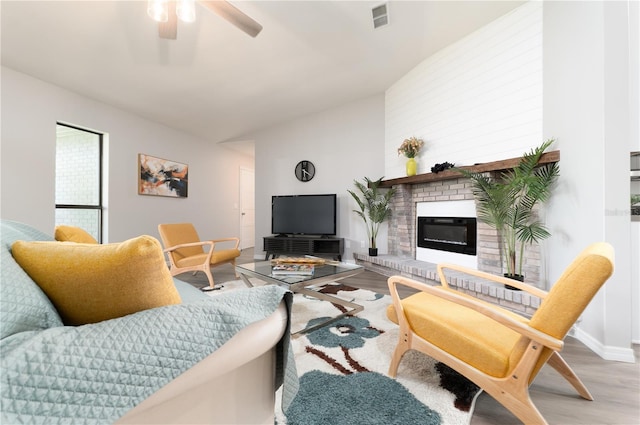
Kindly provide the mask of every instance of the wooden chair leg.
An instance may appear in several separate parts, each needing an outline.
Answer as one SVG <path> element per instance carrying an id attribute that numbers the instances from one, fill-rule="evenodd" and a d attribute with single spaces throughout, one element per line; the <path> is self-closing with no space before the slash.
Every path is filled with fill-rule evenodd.
<path id="1" fill-rule="evenodd" d="M 203 290 L 211 291 L 211 290 L 215 289 L 215 286 L 213 277 L 211 272 L 210 269 L 206 268 L 203 270 L 206 275 L 209 282 L 209 287 L 205 289 L 204 287 Z"/>
<path id="2" fill-rule="evenodd" d="M 521 420 L 523 423 L 528 425 L 532 424 L 549 425 L 531 400 L 527 388 L 520 392 L 520 394 L 516 394 L 506 391 L 502 388 L 494 386 L 491 386 L 491 388 L 483 387 L 486 392 L 494 398 L 508 410 Z"/>
<path id="3" fill-rule="evenodd" d="M 408 339 L 406 334 L 401 333 L 399 337 L 398 343 L 395 349 L 389 366 L 388 375 L 394 379 L 397 375 L 397 371 L 400 363 L 405 353 L 409 350 L 409 346 Z"/>
<path id="4" fill-rule="evenodd" d="M 550 358 L 548 359 L 547 364 L 553 368 L 571 384 L 577 391 L 581 397 L 587 400 L 593 401 L 593 397 L 583 383 L 571 368 L 561 356 L 559 353 L 554 351 Z"/>
<path id="5" fill-rule="evenodd" d="M 232 265 L 235 275 L 236 278 L 239 278 L 239 275 L 236 269 L 236 259 L 233 259 L 231 265 L 232 263 Z"/>

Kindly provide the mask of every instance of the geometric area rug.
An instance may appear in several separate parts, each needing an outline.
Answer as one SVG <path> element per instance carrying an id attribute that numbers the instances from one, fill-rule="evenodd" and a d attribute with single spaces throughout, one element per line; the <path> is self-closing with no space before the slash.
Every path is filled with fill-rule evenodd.
<path id="1" fill-rule="evenodd" d="M 285 416 L 278 408 L 275 423 L 291 425 L 359 425 L 380 424 L 469 425 L 475 402 L 481 391 L 477 386 L 446 366 L 421 353 L 410 351 L 405 354 L 400 364 L 396 379 L 390 378 L 387 373 L 392 354 L 398 339 L 398 326 L 386 318 L 386 308 L 391 302 L 391 297 L 338 283 L 324 286 L 321 290 L 364 306 L 364 310 L 355 316 L 346 316 L 311 332 L 302 334 L 291 339 L 297 370 L 300 380 L 300 388 Z M 295 294 L 292 315 L 292 333 L 344 311 L 342 306 Z M 235 282 L 226 282 L 225 286 L 230 289 Z"/>

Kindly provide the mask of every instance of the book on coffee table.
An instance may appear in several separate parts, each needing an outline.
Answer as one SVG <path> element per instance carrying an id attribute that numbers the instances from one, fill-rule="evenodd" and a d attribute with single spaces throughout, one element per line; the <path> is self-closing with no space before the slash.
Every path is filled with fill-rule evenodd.
<path id="1" fill-rule="evenodd" d="M 320 266 L 325 264 L 326 260 L 322 258 L 311 256 L 307 256 L 303 257 L 281 257 L 270 260 L 272 264 L 301 264 L 316 265 Z"/>
<path id="2" fill-rule="evenodd" d="M 301 275 L 310 276 L 314 274 L 314 265 L 310 264 L 288 264 L 285 263 L 273 265 L 272 270 L 272 275 L 276 276 L 289 275 Z"/>

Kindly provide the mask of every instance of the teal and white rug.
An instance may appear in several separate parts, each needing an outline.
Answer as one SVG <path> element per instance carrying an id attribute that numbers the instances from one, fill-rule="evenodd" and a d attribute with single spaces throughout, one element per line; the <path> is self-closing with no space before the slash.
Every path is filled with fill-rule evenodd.
<path id="1" fill-rule="evenodd" d="M 385 312 L 392 298 L 370 291 L 337 284 L 325 287 L 322 291 L 336 294 L 341 298 L 363 305 L 365 309 L 356 316 L 342 318 L 314 331 L 292 339 L 297 368 L 300 379 L 300 389 L 285 417 L 280 411 L 277 415 L 277 423 L 291 425 L 316 425 L 422 424 L 426 425 L 445 424 L 469 424 L 476 398 L 481 391 L 476 386 L 447 367 L 420 353 L 411 351 L 405 354 L 398 371 L 397 379 L 388 378 L 387 373 L 392 354 L 398 338 L 398 327 L 386 318 Z M 344 307 L 296 294 L 294 298 L 292 331 L 296 331 L 323 319 L 340 313 Z M 223 291 L 209 292 L 213 294 L 244 286 L 241 282 L 227 282 Z"/>

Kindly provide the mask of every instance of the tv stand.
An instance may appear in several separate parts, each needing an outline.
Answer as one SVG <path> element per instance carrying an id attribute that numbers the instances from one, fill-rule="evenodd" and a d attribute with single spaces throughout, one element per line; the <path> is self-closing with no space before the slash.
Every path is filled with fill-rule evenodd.
<path id="1" fill-rule="evenodd" d="M 317 237 L 305 237 L 299 236 L 285 237 L 280 235 L 276 236 L 263 237 L 263 248 L 266 253 L 265 260 L 268 260 L 271 255 L 274 258 L 281 254 L 294 255 L 304 255 L 329 256 L 342 262 L 342 255 L 344 251 L 344 238 L 326 237 L 327 236 Z"/>

